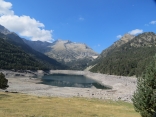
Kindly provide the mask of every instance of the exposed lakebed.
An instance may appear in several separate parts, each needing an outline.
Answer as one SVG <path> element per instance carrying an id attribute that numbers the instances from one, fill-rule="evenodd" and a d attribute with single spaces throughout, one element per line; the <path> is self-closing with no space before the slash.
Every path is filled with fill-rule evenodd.
<path id="1" fill-rule="evenodd" d="M 136 90 L 137 82 L 137 78 L 133 77 L 116 76 L 112 75 L 103 74 L 97 73 L 93 73 L 86 71 L 63 70 L 51 70 L 48 72 L 38 71 L 37 73 L 35 72 L 29 73 L 29 71 L 26 73 L 15 72 L 6 70 L 0 70 L 1 72 L 5 74 L 9 82 L 8 83 L 9 87 L 7 89 L 8 92 L 16 92 L 33 95 L 39 96 L 66 97 L 72 97 L 74 96 L 90 98 L 107 99 L 116 100 L 122 100 L 127 102 L 131 102 L 132 95 L 133 95 Z M 52 86 L 45 84 L 43 84 L 42 77 L 45 74 L 64 74 L 81 75 L 85 76 L 96 81 L 100 84 L 102 84 L 111 88 L 111 90 L 105 90 L 94 88 L 84 88 L 64 87 Z M 33 77 L 35 76 L 38 76 L 38 78 Z M 18 73 L 18 77 L 17 75 Z"/>
<path id="2" fill-rule="evenodd" d="M 99 89 L 110 89 L 107 87 L 102 85 L 96 81 L 92 79 L 88 78 L 83 75 L 75 75 L 59 74 L 52 74 L 50 75 L 46 75 L 41 78 L 41 84 L 52 85 L 50 86 L 66 87 L 72 87 L 87 88 L 94 88 L 92 87 Z"/>

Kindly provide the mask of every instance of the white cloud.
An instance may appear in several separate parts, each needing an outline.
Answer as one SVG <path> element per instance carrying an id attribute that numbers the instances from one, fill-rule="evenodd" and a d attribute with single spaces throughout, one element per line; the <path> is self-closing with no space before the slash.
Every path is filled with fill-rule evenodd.
<path id="1" fill-rule="evenodd" d="M 136 35 L 144 32 L 143 31 L 142 29 L 141 29 L 134 29 L 134 30 L 127 32 L 132 35 Z"/>
<path id="2" fill-rule="evenodd" d="M 150 24 L 156 24 L 156 21 L 151 21 Z"/>
<path id="3" fill-rule="evenodd" d="M 9 14 L 12 15 L 15 13 L 11 10 L 10 9 L 12 8 L 12 4 L 9 2 L 5 2 L 4 0 L 0 0 L 0 16 L 3 15 Z"/>
<path id="4" fill-rule="evenodd" d="M 122 37 L 122 35 L 118 35 L 116 36 L 118 39 Z"/>
<path id="5" fill-rule="evenodd" d="M 82 17 L 79 18 L 80 21 L 84 21 L 84 18 Z"/>
<path id="6" fill-rule="evenodd" d="M 30 39 L 34 41 L 38 40 L 43 41 L 49 41 L 49 42 L 53 40 L 52 35 L 52 30 L 45 30 L 44 27 L 45 27 L 44 24 L 29 16 L 24 16 L 26 15 L 20 16 L 14 15 L 14 12 L 11 10 L 12 4 L 8 2 L 6 3 L 5 1 L 1 0 L 0 1 L 0 13 L 1 13 L 0 20 L 0 24 L 7 28 L 8 29 L 19 34 L 21 36 L 29 37 Z M 1 12 L 1 9 L 2 8 L 4 9 L 2 14 Z"/>

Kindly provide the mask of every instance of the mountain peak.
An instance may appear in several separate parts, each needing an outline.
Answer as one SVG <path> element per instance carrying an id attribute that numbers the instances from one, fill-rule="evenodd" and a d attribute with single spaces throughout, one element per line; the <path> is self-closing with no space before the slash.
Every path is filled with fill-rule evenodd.
<path id="1" fill-rule="evenodd" d="M 99 59 L 101 57 L 106 57 L 108 53 L 109 53 L 119 47 L 133 39 L 135 36 L 127 33 L 120 38 L 120 39 L 115 42 L 113 43 L 115 44 L 113 44 L 109 47 L 107 49 L 103 50 L 100 56 L 99 55 Z"/>
<path id="2" fill-rule="evenodd" d="M 1 24 L 0 26 L 0 32 L 4 34 L 5 35 L 12 33 L 11 32 L 3 26 Z"/>
<path id="3" fill-rule="evenodd" d="M 123 35 L 120 40 L 122 40 L 126 42 L 127 42 L 134 38 L 135 36 L 128 33 L 124 35 Z"/>
<path id="4" fill-rule="evenodd" d="M 69 40 L 65 40 L 59 39 L 54 42 L 56 43 L 73 43 Z"/>
<path id="5" fill-rule="evenodd" d="M 26 43 L 34 49 L 41 52 L 45 54 L 51 58 L 53 58 L 62 63 L 68 66 L 72 69 L 84 69 L 90 61 L 94 60 L 94 59 L 99 55 L 95 52 L 85 44 L 81 43 L 79 43 L 73 42 L 69 40 L 65 40 L 59 39 L 55 41 L 47 46 L 47 45 L 36 43 L 35 44 L 30 41 L 29 44 L 26 40 Z M 43 49 L 40 49 L 41 48 Z"/>

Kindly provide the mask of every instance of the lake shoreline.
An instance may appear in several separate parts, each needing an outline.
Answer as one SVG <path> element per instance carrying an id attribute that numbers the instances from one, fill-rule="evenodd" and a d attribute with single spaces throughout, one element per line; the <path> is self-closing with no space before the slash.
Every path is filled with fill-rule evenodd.
<path id="1" fill-rule="evenodd" d="M 64 70 L 50 70 L 49 73 L 45 72 L 40 70 L 36 72 L 31 72 L 33 71 L 21 73 L 19 72 L 15 72 L 7 70 L 0 70 L 0 72 L 3 72 L 6 76 L 6 77 L 9 81 L 8 83 L 10 88 L 6 89 L 9 92 L 16 92 L 28 94 L 32 95 L 43 96 L 63 97 L 82 97 L 91 98 L 106 99 L 110 99 L 115 101 L 120 100 L 128 102 L 132 102 L 131 99 L 133 94 L 136 89 L 136 78 L 120 76 L 109 75 L 97 73 L 94 73 L 86 71 L 82 71 Z M 109 86 L 113 89 L 105 90 L 93 88 L 86 88 L 66 87 L 60 87 L 52 86 L 41 84 L 39 79 L 33 78 L 34 75 L 42 76 L 46 74 L 51 74 L 55 73 L 70 74 L 79 75 L 83 75 L 97 81 L 105 86 Z"/>

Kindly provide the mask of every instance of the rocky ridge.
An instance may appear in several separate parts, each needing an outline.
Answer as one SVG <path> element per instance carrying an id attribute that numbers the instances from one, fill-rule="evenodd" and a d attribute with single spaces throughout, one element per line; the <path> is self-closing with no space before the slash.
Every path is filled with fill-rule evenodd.
<path id="1" fill-rule="evenodd" d="M 49 57 L 55 59 L 60 62 L 65 64 L 69 66 L 73 69 L 84 69 L 90 61 L 94 60 L 94 59 L 99 55 L 95 52 L 85 44 L 72 42 L 68 40 L 61 40 L 59 39 L 52 43 L 37 41 L 31 41 L 25 40 L 23 41 L 34 49 L 38 51 L 43 53 Z"/>
<path id="2" fill-rule="evenodd" d="M 102 57 L 100 56 L 104 57 L 108 56 L 106 55 L 108 54 L 113 50 L 119 47 L 133 39 L 135 36 L 127 33 L 128 34 L 123 35 L 118 41 L 114 42 L 114 44 L 113 44 L 109 47 L 103 51 L 102 52 L 99 57 Z"/>

